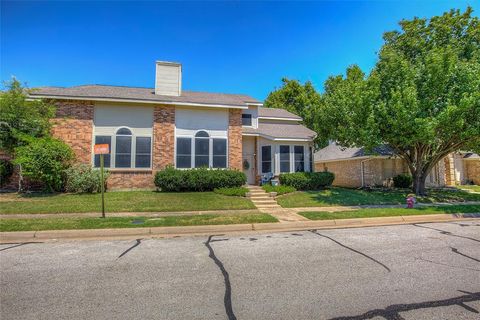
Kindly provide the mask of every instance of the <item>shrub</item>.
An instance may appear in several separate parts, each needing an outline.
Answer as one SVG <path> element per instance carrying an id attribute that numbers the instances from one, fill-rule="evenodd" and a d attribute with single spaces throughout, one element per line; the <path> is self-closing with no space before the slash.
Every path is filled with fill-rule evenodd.
<path id="1" fill-rule="evenodd" d="M 216 193 L 228 196 L 236 196 L 245 197 L 246 193 L 250 191 L 247 188 L 243 187 L 231 187 L 229 188 L 215 188 L 214 191 Z"/>
<path id="2" fill-rule="evenodd" d="M 279 195 L 295 192 L 296 190 L 296 188 L 292 186 L 282 185 L 273 186 L 269 184 L 267 184 L 262 186 L 262 188 L 267 192 L 276 192 L 278 196 Z"/>
<path id="3" fill-rule="evenodd" d="M 281 185 L 291 186 L 299 190 L 315 190 L 323 188 L 331 185 L 334 179 L 334 174 L 330 172 L 298 172 L 292 173 L 280 174 L 279 178 Z"/>
<path id="4" fill-rule="evenodd" d="M 92 168 L 90 165 L 83 164 L 79 164 L 66 169 L 66 178 L 65 191 L 69 192 L 80 193 L 92 193 L 101 192 L 101 174 L 100 170 Z M 108 176 L 108 172 L 105 172 L 103 182 L 105 187 Z"/>
<path id="5" fill-rule="evenodd" d="M 35 138 L 30 140 L 29 144 L 15 148 L 16 157 L 14 161 L 15 164 L 21 165 L 22 175 L 33 180 L 42 182 L 48 191 L 62 191 L 64 184 L 65 170 L 69 167 L 74 155 L 70 147 L 60 140 L 51 138 Z"/>
<path id="6" fill-rule="evenodd" d="M 170 166 L 165 169 L 157 172 L 154 179 L 155 185 L 163 191 L 171 192 L 174 191 L 178 192 L 185 191 L 211 191 L 217 188 L 221 188 L 240 187 L 246 183 L 246 177 L 244 173 L 236 170 L 213 170 L 205 168 L 200 168 L 184 170 L 179 170 Z"/>
<path id="7" fill-rule="evenodd" d="M 0 162 L 0 186 L 4 186 L 9 180 L 13 173 L 13 165 L 10 161 L 5 159 L 1 159 Z"/>
<path id="8" fill-rule="evenodd" d="M 399 188 L 410 188 L 412 184 L 413 181 L 412 176 L 411 176 L 407 174 L 399 174 L 393 178 L 394 186 L 394 187 Z"/>

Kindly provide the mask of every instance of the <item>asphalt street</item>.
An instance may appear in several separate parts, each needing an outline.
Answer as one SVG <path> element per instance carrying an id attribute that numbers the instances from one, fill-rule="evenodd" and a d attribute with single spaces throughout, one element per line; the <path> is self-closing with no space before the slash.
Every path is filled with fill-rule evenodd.
<path id="1" fill-rule="evenodd" d="M 480 221 L 471 221 L 347 229 L 319 230 L 238 236 L 213 235 L 209 237 L 196 237 L 118 241 L 82 241 L 12 244 L 0 244 L 0 316 L 2 320 L 15 319 L 268 319 L 480 319 Z"/>

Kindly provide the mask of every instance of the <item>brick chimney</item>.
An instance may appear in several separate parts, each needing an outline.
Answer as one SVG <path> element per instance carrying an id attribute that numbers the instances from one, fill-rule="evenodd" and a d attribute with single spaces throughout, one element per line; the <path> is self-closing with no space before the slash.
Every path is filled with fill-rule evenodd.
<path id="1" fill-rule="evenodd" d="M 155 90 L 155 94 L 159 95 L 180 96 L 182 88 L 182 67 L 180 63 L 161 61 L 156 61 L 156 67 Z"/>

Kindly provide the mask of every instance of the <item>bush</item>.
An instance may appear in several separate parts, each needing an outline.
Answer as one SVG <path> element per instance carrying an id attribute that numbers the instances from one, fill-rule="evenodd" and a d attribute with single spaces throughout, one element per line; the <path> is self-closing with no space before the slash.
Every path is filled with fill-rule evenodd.
<path id="1" fill-rule="evenodd" d="M 276 192 L 278 196 L 279 195 L 295 192 L 296 190 L 296 188 L 292 186 L 282 185 L 273 186 L 269 184 L 267 184 L 262 186 L 262 188 L 267 192 Z"/>
<path id="2" fill-rule="evenodd" d="M 16 157 L 14 161 L 15 164 L 21 165 L 21 171 L 24 176 L 36 181 L 42 182 L 48 191 L 61 191 L 64 185 L 65 171 L 69 166 L 74 157 L 73 152 L 70 147 L 60 140 L 51 138 L 34 138 L 27 145 L 15 148 Z"/>
<path id="3" fill-rule="evenodd" d="M 202 168 L 183 170 L 179 170 L 170 166 L 165 169 L 157 172 L 154 179 L 155 185 L 163 191 L 171 192 L 174 191 L 178 192 L 187 191 L 211 191 L 217 188 L 223 188 L 240 187 L 246 183 L 246 177 L 244 173 L 236 170 L 221 170 L 223 169 L 214 170 Z"/>
<path id="4" fill-rule="evenodd" d="M 3 159 L 1 160 L 0 161 L 0 186 L 4 186 L 9 180 L 13 173 L 13 165 L 9 160 Z"/>
<path id="5" fill-rule="evenodd" d="M 411 176 L 407 174 L 399 174 L 393 178 L 394 186 L 394 187 L 399 188 L 410 188 L 412 184 L 413 180 L 412 176 Z"/>
<path id="6" fill-rule="evenodd" d="M 315 190 L 323 188 L 331 185 L 334 179 L 334 174 L 330 172 L 298 172 L 292 173 L 280 174 L 279 179 L 281 184 L 287 186 L 291 186 L 299 190 Z"/>
<path id="7" fill-rule="evenodd" d="M 95 169 L 88 165 L 84 164 L 80 164 L 71 167 L 66 170 L 66 178 L 65 191 L 69 192 L 80 193 L 92 193 L 101 192 L 101 173 L 99 169 Z M 103 182 L 105 187 L 108 176 L 108 172 L 105 172 Z"/>
<path id="8" fill-rule="evenodd" d="M 247 188 L 243 187 L 231 187 L 229 188 L 215 188 L 214 191 L 216 193 L 228 196 L 236 196 L 245 197 L 246 193 L 250 191 Z"/>

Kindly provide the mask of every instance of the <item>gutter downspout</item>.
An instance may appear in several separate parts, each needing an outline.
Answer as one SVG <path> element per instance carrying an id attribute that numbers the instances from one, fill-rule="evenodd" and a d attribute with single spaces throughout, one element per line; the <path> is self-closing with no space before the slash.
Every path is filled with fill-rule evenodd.
<path id="1" fill-rule="evenodd" d="M 372 160 L 372 158 L 367 158 L 369 159 L 362 160 L 360 164 L 361 176 L 361 186 L 362 188 L 365 187 L 365 183 L 364 170 L 364 163 L 368 161 Z"/>

